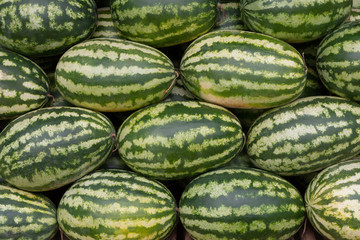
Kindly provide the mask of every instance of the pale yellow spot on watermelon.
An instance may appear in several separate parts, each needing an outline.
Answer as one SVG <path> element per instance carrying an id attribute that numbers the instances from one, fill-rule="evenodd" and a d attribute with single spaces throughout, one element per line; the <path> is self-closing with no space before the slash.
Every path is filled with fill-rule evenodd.
<path id="1" fill-rule="evenodd" d="M 23 71 L 27 74 L 31 74 L 31 70 L 27 67 L 23 66 L 22 68 L 21 66 L 22 71 Z"/>
<path id="2" fill-rule="evenodd" d="M 40 104 L 15 104 L 17 105 L 7 106 L 0 106 L 0 113 L 19 112 L 29 111 L 29 110 L 38 108 L 42 105 Z"/>
<path id="3" fill-rule="evenodd" d="M 29 21 L 25 23 L 27 29 L 32 30 L 41 30 L 45 29 L 44 25 L 43 24 L 43 19 L 40 15 L 40 14 L 44 14 L 46 7 L 38 4 L 21 4 L 19 7 L 19 12 L 22 17 L 25 17 L 29 19 Z"/>
<path id="4" fill-rule="evenodd" d="M 26 221 L 30 223 L 33 222 L 33 217 L 31 216 L 27 216 L 26 219 Z"/>
<path id="5" fill-rule="evenodd" d="M 2 61 L 3 66 L 16 66 L 16 63 L 7 59 L 6 59 Z"/>
<path id="6" fill-rule="evenodd" d="M 0 224 L 6 224 L 6 223 L 8 219 L 6 216 L 2 215 L 0 217 Z"/>
<path id="7" fill-rule="evenodd" d="M 46 97 L 44 93 L 44 95 L 32 94 L 28 93 L 24 93 L 20 95 L 20 99 L 23 101 L 38 100 L 45 99 Z"/>
<path id="8" fill-rule="evenodd" d="M 0 88 L 0 96 L 3 96 L 5 98 L 15 98 L 17 96 L 17 92 L 15 90 L 11 90 L 5 89 Z"/>

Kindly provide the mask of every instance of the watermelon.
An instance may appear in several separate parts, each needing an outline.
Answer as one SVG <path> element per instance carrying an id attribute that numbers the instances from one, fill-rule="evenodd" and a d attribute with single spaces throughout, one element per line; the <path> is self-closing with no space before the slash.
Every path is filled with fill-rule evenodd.
<path id="1" fill-rule="evenodd" d="M 192 42 L 187 49 L 181 61 L 180 69 L 182 78 L 187 89 L 200 99 L 230 108 L 269 108 L 282 105 L 296 99 L 300 95 L 304 88 L 306 81 L 306 70 L 303 59 L 296 49 L 290 45 L 280 40 L 262 34 L 251 32 L 235 30 L 218 30 L 204 35 Z"/>
<path id="2" fill-rule="evenodd" d="M 175 226 L 177 222 L 176 201 L 171 193 L 165 186 L 158 182 L 144 177 L 138 174 L 124 170 L 112 169 L 106 170 L 99 170 L 80 179 L 67 190 L 63 196 L 59 204 L 57 217 L 59 225 L 65 235 L 74 240 L 87 239 L 122 239 L 133 240 L 138 239 L 157 240 L 161 240 L 166 238 Z"/>
<path id="3" fill-rule="evenodd" d="M 29 111 L 37 109 L 45 105 L 48 100 L 48 95 L 50 91 L 49 86 L 49 81 L 45 73 L 39 66 L 29 59 L 23 56 L 11 51 L 3 49 L 0 49 L 0 119 L 11 118 L 21 115 Z"/>
<path id="4" fill-rule="evenodd" d="M 60 59 L 56 68 L 55 75 L 55 80 L 59 91 L 67 101 L 77 106 L 83 107 L 103 112 L 114 112 L 135 110 L 144 106 L 161 101 L 169 94 L 177 76 L 172 63 L 170 59 L 158 50 L 152 47 L 122 39 L 102 38 L 95 38 L 83 42 L 74 46 L 65 53 Z"/>
<path id="5" fill-rule="evenodd" d="M 309 0 L 305 1 L 293 0 L 242 0 L 243 5 L 242 10 L 243 19 L 245 24 L 250 30 L 267 34 L 291 43 L 297 43 L 308 42 L 322 37 L 345 22 L 349 18 L 352 4 L 352 0 Z"/>
<path id="6" fill-rule="evenodd" d="M 354 101 L 360 101 L 360 71 L 359 67 L 360 61 L 360 37 L 359 39 L 360 31 L 360 21 L 355 21 L 343 25 L 325 37 L 321 42 L 317 51 L 317 67 L 320 78 L 329 91 L 339 96 L 350 99 Z"/>
<path id="7" fill-rule="evenodd" d="M 323 236 L 330 240 L 349 240 L 360 239 L 360 180 L 360 158 L 357 157 L 351 160 L 339 163 L 331 166 L 320 172 L 317 176 L 313 178 L 305 192 L 305 203 L 307 215 L 313 227 Z"/>
<path id="8" fill-rule="evenodd" d="M 8 186 L 0 185 L 0 239 L 11 239 L 34 240 L 34 239 L 41 240 L 47 240 L 52 238 L 56 234 L 58 227 L 56 216 L 56 207 L 48 198 L 40 194 L 31 193 Z"/>
<path id="9" fill-rule="evenodd" d="M 115 25 L 120 31 L 122 36 L 130 40 L 142 43 L 156 47 L 165 47 L 177 45 L 183 43 L 188 42 L 209 31 L 216 23 L 218 14 L 217 7 L 217 0 L 185 0 L 177 1 L 171 0 L 161 1 L 131 0 L 124 1 L 120 0 L 112 0 L 110 5 L 113 20 Z"/>
<path id="10" fill-rule="evenodd" d="M 111 38 L 121 39 L 124 37 L 122 37 L 120 32 L 115 26 L 112 19 L 110 7 L 103 7 L 97 9 L 97 23 L 96 28 L 93 34 L 92 33 L 92 38 L 102 38 L 100 37 Z"/>
<path id="11" fill-rule="evenodd" d="M 258 167 L 285 176 L 291 176 L 304 174 L 320 170 L 336 163 L 352 158 L 360 153 L 360 105 L 352 101 L 338 97 L 330 96 L 314 96 L 299 99 L 287 105 L 273 109 L 260 116 L 253 124 L 248 132 L 246 146 L 247 152 L 253 163 Z"/>
<path id="12" fill-rule="evenodd" d="M 131 169 L 147 176 L 158 179 L 169 180 L 191 177 L 224 164 L 232 159 L 242 148 L 245 141 L 245 137 L 239 121 L 231 112 L 224 108 L 210 103 L 194 101 L 172 101 L 155 104 L 138 110 L 125 120 L 118 130 L 117 137 L 117 144 L 120 156 Z"/>
<path id="13" fill-rule="evenodd" d="M 0 134 L 0 173 L 5 180 L 11 184 L 21 189 L 29 191 L 45 191 L 58 188 L 72 182 L 93 170 L 104 162 L 113 149 L 115 138 L 115 131 L 110 121 L 102 114 L 90 110 L 73 107 L 54 107 L 35 110 L 29 113 L 23 115 L 10 122 Z"/>
<path id="14" fill-rule="evenodd" d="M 179 209 L 180 219 L 186 229 L 194 239 L 199 240 L 220 239 L 224 240 L 241 239 L 269 239 L 273 240 L 288 239 L 297 232 L 302 225 L 305 217 L 305 212 L 304 203 L 302 197 L 296 188 L 287 181 L 277 175 L 256 169 L 244 168 L 230 169 L 225 169 L 215 170 L 201 175 L 189 183 L 182 194 L 179 203 Z"/>
<path id="15" fill-rule="evenodd" d="M 62 0 L 54 1 L 32 0 L 14 1 L 4 0 L 0 0 L 0 45 L 26 56 L 30 57 L 47 56 L 53 56 L 61 54 L 66 51 L 69 47 L 90 37 L 96 26 L 96 6 L 94 0 Z"/>

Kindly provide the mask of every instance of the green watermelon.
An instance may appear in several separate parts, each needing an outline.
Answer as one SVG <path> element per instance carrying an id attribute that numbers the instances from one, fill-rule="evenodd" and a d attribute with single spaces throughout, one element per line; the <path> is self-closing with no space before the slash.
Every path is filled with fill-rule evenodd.
<path id="1" fill-rule="evenodd" d="M 242 10 L 243 19 L 245 24 L 250 30 L 259 32 L 270 35 L 288 42 L 295 43 L 308 42 L 322 37 L 345 22 L 349 18 L 352 4 L 352 0 L 309 0 L 305 1 L 293 0 L 241 0 L 243 5 Z"/>
<path id="2" fill-rule="evenodd" d="M 96 26 L 96 6 L 94 0 L 61 0 L 55 1 L 33 0 L 25 0 L 21 1 L 17 0 L 0 0 L 0 45 L 26 56 L 30 57 L 45 56 L 53 56 L 61 54 L 66 51 L 69 47 L 90 37 Z"/>
<path id="3" fill-rule="evenodd" d="M 360 21 L 355 21 L 343 25 L 325 37 L 321 42 L 317 51 L 317 62 L 316 62 L 319 75 L 323 83 L 328 89 L 331 92 L 339 96 L 350 99 L 354 101 L 360 101 L 360 70 L 359 66 L 360 62 Z"/>
<path id="4" fill-rule="evenodd" d="M 11 118 L 21 115 L 32 110 L 38 109 L 46 104 L 48 100 L 48 95 L 50 91 L 49 81 L 48 78 L 44 72 L 39 66 L 29 59 L 14 52 L 3 49 L 0 49 L 0 119 Z"/>
<path id="5" fill-rule="evenodd" d="M 66 236 L 73 240 L 94 239 L 102 240 L 106 239 L 110 240 L 117 239 L 135 240 L 139 239 L 156 240 L 163 240 L 170 234 L 177 222 L 176 202 L 170 191 L 162 184 L 154 180 L 148 179 L 138 174 L 124 170 L 110 169 L 97 171 L 84 177 L 79 180 L 66 191 L 59 204 L 57 217 L 60 227 Z"/>
<path id="6" fill-rule="evenodd" d="M 30 191 L 45 191 L 58 188 L 72 182 L 93 170 L 104 162 L 113 149 L 115 138 L 115 131 L 110 121 L 103 115 L 97 112 L 85 109 L 72 107 L 53 107 L 36 110 L 23 115 L 10 122 L 0 134 L 0 173 L 5 180 L 18 188 Z"/>
<path id="7" fill-rule="evenodd" d="M 56 206 L 45 196 L 38 194 L 31 193 L 8 186 L 2 185 L 0 183 L 0 239 L 41 240 L 49 240 L 56 234 L 58 227 L 56 216 Z"/>
<path id="8" fill-rule="evenodd" d="M 299 175 L 317 171 L 334 164 L 352 158 L 360 153 L 360 105 L 352 101 L 338 97 L 328 96 L 313 96 L 299 99 L 287 105 L 273 109 L 260 116 L 253 124 L 248 132 L 246 146 L 247 152 L 254 164 L 258 167 L 281 175 L 288 176 Z"/>
<path id="9" fill-rule="evenodd" d="M 187 89 L 197 97 L 203 100 L 231 108 L 269 108 L 285 104 L 299 97 L 304 88 L 306 81 L 306 70 L 302 56 L 290 45 L 280 40 L 262 34 L 251 32 L 235 30 L 220 30 L 205 34 L 191 43 L 187 49 L 181 61 L 180 69 L 182 78 Z"/>
<path id="10" fill-rule="evenodd" d="M 304 203 L 302 197 L 296 188 L 287 181 L 276 175 L 258 169 L 242 168 L 234 169 L 222 169 L 209 172 L 201 175 L 189 183 L 182 194 L 179 203 L 179 209 L 180 219 L 186 229 L 194 239 L 199 240 L 219 239 L 223 240 L 244 239 L 264 239 L 275 240 L 288 239 L 297 232 L 302 225 L 305 217 L 305 212 Z"/>
<path id="11" fill-rule="evenodd" d="M 169 180 L 191 177 L 224 164 L 232 159 L 242 148 L 245 141 L 245 137 L 239 121 L 231 112 L 224 108 L 213 104 L 195 101 L 172 101 L 155 104 L 141 109 L 129 116 L 119 128 L 117 135 L 118 148 L 120 156 L 131 169 L 142 174 L 158 179 Z"/>
<path id="12" fill-rule="evenodd" d="M 129 0 L 125 1 L 121 0 L 112 0 L 110 5 L 113 20 L 115 25 L 120 31 L 122 36 L 130 40 L 142 43 L 156 47 L 165 47 L 177 45 L 183 43 L 188 42 L 207 32 L 213 27 L 217 20 L 218 15 L 217 4 L 218 0 L 182 0 L 178 1 L 170 0 L 163 1 Z"/>
<path id="13" fill-rule="evenodd" d="M 95 38 L 83 42 L 74 46 L 65 53 L 60 59 L 56 68 L 55 75 L 55 80 L 59 91 L 67 101 L 77 106 L 88 108 L 99 111 L 106 112 L 114 112 L 135 110 L 144 106 L 161 101 L 169 94 L 177 76 L 172 63 L 170 59 L 158 50 L 152 47 L 122 39 L 102 38 Z"/>
<path id="14" fill-rule="evenodd" d="M 323 236 L 330 240 L 351 240 L 360 239 L 360 174 L 360 159 L 356 158 L 351 160 L 339 163 L 331 166 L 325 169 L 312 179 L 306 190 L 305 197 L 305 203 L 307 215 L 313 227 Z"/>

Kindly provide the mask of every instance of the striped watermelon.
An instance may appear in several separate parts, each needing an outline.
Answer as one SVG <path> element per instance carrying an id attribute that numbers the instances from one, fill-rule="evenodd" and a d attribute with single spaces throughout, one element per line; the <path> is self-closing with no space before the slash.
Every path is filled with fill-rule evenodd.
<path id="1" fill-rule="evenodd" d="M 203 100 L 232 108 L 269 108 L 285 104 L 299 97 L 304 88 L 306 81 L 306 71 L 302 56 L 290 45 L 280 40 L 258 33 L 234 30 L 220 30 L 205 34 L 194 41 L 187 49 L 181 61 L 180 69 L 185 85 L 194 95 Z"/>
<path id="2" fill-rule="evenodd" d="M 218 5 L 222 12 L 222 19 L 216 24 L 212 30 L 228 29 L 237 30 L 246 30 L 247 28 L 244 24 L 242 20 L 241 4 L 239 0 L 220 0 L 218 4 Z"/>
<path id="3" fill-rule="evenodd" d="M 105 161 L 113 149 L 115 131 L 111 123 L 106 117 L 99 113 L 90 110 L 72 107 L 55 107 L 36 110 L 21 116 L 9 123 L 6 127 L 0 134 L 0 173 L 6 181 L 19 188 L 30 191 L 45 191 L 57 188 L 65 185 L 77 179 L 93 170 Z"/>
<path id="4" fill-rule="evenodd" d="M 58 226 L 56 216 L 56 207 L 49 199 L 42 195 L 31 193 L 8 186 L 0 185 L 0 239 L 41 240 L 47 240 L 52 238 L 56 234 Z"/>
<path id="5" fill-rule="evenodd" d="M 305 216 L 305 210 L 302 197 L 295 187 L 282 178 L 270 173 L 256 169 L 244 168 L 236 169 L 224 169 L 212 171 L 199 176 L 189 183 L 180 198 L 179 207 L 180 219 L 186 229 L 194 239 L 199 240 L 219 239 L 223 240 L 232 239 L 268 239 L 275 240 L 287 239 L 296 233 L 303 223 Z"/>
<path id="6" fill-rule="evenodd" d="M 106 38 L 95 38 L 83 42 L 74 46 L 65 53 L 60 59 L 55 72 L 55 79 L 57 87 L 66 100 L 74 105 L 104 112 L 128 111 L 137 109 L 149 104 L 161 101 L 169 94 L 176 77 L 176 73 L 173 65 L 169 58 L 155 48 L 126 40 Z"/>
<path id="7" fill-rule="evenodd" d="M 118 148 L 121 157 L 131 169 L 138 172 L 156 179 L 166 179 L 171 180 L 184 178 L 196 175 L 224 164 L 229 161 L 242 149 L 244 141 L 244 135 L 239 121 L 233 114 L 224 108 L 213 104 L 195 101 L 172 101 L 155 104 L 139 110 L 126 119 L 119 129 L 117 134 Z"/>
<path id="8" fill-rule="evenodd" d="M 350 21 L 359 21 L 360 19 L 360 0 L 353 0 L 353 4 L 350 18 Z"/>
<path id="9" fill-rule="evenodd" d="M 11 118 L 41 107 L 47 103 L 48 99 L 47 95 L 50 91 L 49 86 L 49 81 L 46 75 L 40 67 L 32 61 L 14 52 L 3 49 L 0 49 L 0 119 Z"/>
<path id="10" fill-rule="evenodd" d="M 356 158 L 351 160 L 336 164 L 321 171 L 309 184 L 305 194 L 305 205 L 308 218 L 315 229 L 327 239 L 332 240 L 351 240 L 360 239 L 360 174 L 360 158 Z"/>
<path id="11" fill-rule="evenodd" d="M 42 56 L 52 56 L 60 54 L 66 51 L 69 47 L 90 37 L 96 26 L 96 6 L 94 0 L 62 0 L 54 1 L 32 0 L 12 1 L 6 0 L 0 0 L 0 45 L 19 53 L 29 57 Z"/>
<path id="12" fill-rule="evenodd" d="M 342 97 L 348 98 L 355 101 L 360 101 L 360 71 L 359 67 L 360 63 L 360 21 L 355 21 L 343 25 L 325 37 L 320 44 L 317 53 L 317 68 L 321 79 L 324 84 L 329 90 L 331 92 Z"/>
<path id="13" fill-rule="evenodd" d="M 100 37 L 111 38 L 121 39 L 124 37 L 122 37 L 120 32 L 115 26 L 112 19 L 110 7 L 104 7 L 102 8 L 98 8 L 97 11 L 97 23 L 96 28 L 92 36 L 92 38 L 102 38 Z"/>
<path id="14" fill-rule="evenodd" d="M 174 197 L 166 187 L 158 182 L 129 171 L 111 169 L 113 170 L 102 170 L 95 172 L 80 179 L 65 192 L 59 204 L 57 217 L 60 227 L 67 237 L 73 240 L 92 239 L 125 239 L 130 240 L 134 239 L 159 240 L 165 239 L 175 226 L 177 221 L 176 203 Z"/>
<path id="15" fill-rule="evenodd" d="M 251 30 L 267 34 L 291 43 L 295 43 L 306 42 L 321 38 L 323 36 L 345 22 L 349 18 L 352 4 L 352 0 L 309 0 L 305 1 L 293 0 L 242 0 L 243 4 L 243 19 L 246 26 Z"/>
<path id="16" fill-rule="evenodd" d="M 246 146 L 248 154 L 255 165 L 263 169 L 287 176 L 298 175 L 316 171 L 352 157 L 360 153 L 360 105 L 352 101 L 338 97 L 328 96 L 316 96 L 312 97 L 302 98 L 285 106 L 273 109 L 267 112 L 258 118 L 251 127 L 248 133 Z"/>
<path id="17" fill-rule="evenodd" d="M 110 6 L 114 23 L 124 37 L 133 41 L 139 42 L 156 47 L 166 47 L 188 42 L 207 32 L 213 27 L 217 20 L 217 4 L 218 0 L 185 0 L 175 1 L 171 0 L 161 1 L 131 0 L 124 1 L 120 0 L 112 0 Z"/>

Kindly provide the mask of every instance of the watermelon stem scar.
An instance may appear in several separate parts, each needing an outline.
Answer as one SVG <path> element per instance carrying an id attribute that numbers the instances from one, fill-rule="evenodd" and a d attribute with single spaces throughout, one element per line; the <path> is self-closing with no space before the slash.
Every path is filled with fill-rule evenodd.
<path id="1" fill-rule="evenodd" d="M 114 139 L 114 150 L 113 148 L 112 152 L 116 152 L 118 150 L 117 141 L 117 137 L 115 133 L 111 133 L 111 135 Z"/>
<path id="2" fill-rule="evenodd" d="M 168 88 L 168 90 L 167 88 L 164 92 L 164 95 L 166 95 L 173 87 L 176 82 L 176 80 L 179 76 L 179 75 L 178 71 L 175 71 L 176 76 L 175 77 Z"/>
<path id="3" fill-rule="evenodd" d="M 218 7 L 218 11 L 221 11 L 222 14 L 220 19 L 219 20 L 216 24 L 216 26 L 217 26 L 221 25 L 224 21 L 226 17 L 226 14 L 224 9 L 220 4 Z"/>

